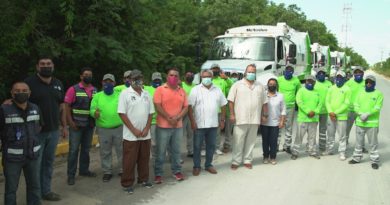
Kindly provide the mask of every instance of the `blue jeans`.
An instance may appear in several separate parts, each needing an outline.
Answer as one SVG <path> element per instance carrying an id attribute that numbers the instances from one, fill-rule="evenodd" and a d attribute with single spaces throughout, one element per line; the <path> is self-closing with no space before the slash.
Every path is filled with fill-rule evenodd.
<path id="1" fill-rule="evenodd" d="M 276 159 L 277 148 L 277 144 L 279 133 L 279 127 L 277 126 L 267 126 L 261 125 L 260 127 L 260 131 L 262 136 L 262 140 L 263 156 L 266 159 L 270 158 L 272 159 Z"/>
<path id="2" fill-rule="evenodd" d="M 216 142 L 217 132 L 218 128 L 204 128 L 202 129 L 196 129 L 194 133 L 194 140 L 193 138 L 194 146 L 194 154 L 193 156 L 194 168 L 201 168 L 200 163 L 201 165 L 201 148 L 202 146 L 204 140 L 205 142 L 206 150 L 206 154 L 205 169 L 212 167 L 213 156 L 216 148 Z"/>
<path id="3" fill-rule="evenodd" d="M 19 180 L 22 170 L 23 170 L 26 183 L 26 187 L 27 203 L 25 204 L 32 205 L 36 205 L 40 204 L 41 192 L 39 178 L 39 160 L 34 160 L 27 159 L 23 162 L 8 162 L 4 160 L 5 164 L 4 169 L 5 182 L 4 205 L 16 205 L 16 192 L 18 188 Z"/>
<path id="4" fill-rule="evenodd" d="M 53 165 L 55 158 L 56 149 L 58 144 L 59 138 L 59 134 L 60 136 L 59 130 L 56 130 L 47 132 L 42 132 L 37 136 L 39 136 L 40 144 L 41 145 L 40 152 L 38 160 L 38 164 L 40 165 L 40 179 L 41 195 L 45 195 L 52 191 L 51 190 L 51 184 L 53 169 Z"/>
<path id="5" fill-rule="evenodd" d="M 171 157 L 171 169 L 173 174 L 181 172 L 181 153 L 180 149 L 181 145 L 181 139 L 183 136 L 183 128 L 161 128 L 157 126 L 156 131 L 156 156 L 154 166 L 154 170 L 155 176 L 163 176 L 163 168 L 165 156 L 167 149 L 168 145 L 170 148 L 168 151 Z"/>
<path id="6" fill-rule="evenodd" d="M 76 173 L 77 169 L 77 165 L 79 161 L 79 174 L 87 174 L 89 171 L 89 167 L 90 159 L 89 152 L 91 147 L 94 128 L 92 127 L 79 127 L 77 131 L 71 128 L 69 130 L 69 145 L 68 162 L 67 173 L 68 177 L 74 177 Z M 79 157 L 79 147 L 81 148 Z"/>

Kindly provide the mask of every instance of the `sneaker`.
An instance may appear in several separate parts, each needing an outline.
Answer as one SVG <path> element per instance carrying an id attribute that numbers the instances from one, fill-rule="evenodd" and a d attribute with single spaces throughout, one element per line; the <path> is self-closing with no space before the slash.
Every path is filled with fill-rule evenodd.
<path id="1" fill-rule="evenodd" d="M 206 151 L 205 150 L 201 150 L 201 155 L 202 157 L 206 156 Z"/>
<path id="2" fill-rule="evenodd" d="M 134 189 L 131 187 L 124 187 L 123 190 L 124 191 L 128 194 L 133 194 L 134 193 Z"/>
<path id="3" fill-rule="evenodd" d="M 291 157 L 292 160 L 296 160 L 298 157 L 298 155 L 292 154 Z"/>
<path id="4" fill-rule="evenodd" d="M 104 174 L 102 179 L 104 183 L 105 182 L 109 182 L 112 177 L 112 174 Z"/>
<path id="5" fill-rule="evenodd" d="M 352 164 L 358 164 L 359 162 L 354 160 L 354 159 L 351 160 L 347 163 Z"/>
<path id="6" fill-rule="evenodd" d="M 177 172 L 179 173 L 174 174 L 175 179 L 178 181 L 183 181 L 184 180 L 184 176 L 181 172 Z"/>
<path id="7" fill-rule="evenodd" d="M 68 177 L 67 182 L 68 185 L 74 185 L 75 183 L 75 178 L 73 177 Z"/>
<path id="8" fill-rule="evenodd" d="M 155 176 L 154 183 L 157 184 L 161 184 L 163 181 L 162 177 L 160 176 Z"/>
<path id="9" fill-rule="evenodd" d="M 277 163 L 275 159 L 271 159 L 270 163 L 273 165 L 276 165 Z"/>
<path id="10" fill-rule="evenodd" d="M 316 159 L 320 159 L 320 156 L 316 153 L 308 155 L 311 157 L 312 157 Z"/>
<path id="11" fill-rule="evenodd" d="M 346 156 L 344 154 L 340 154 L 340 157 L 339 157 L 341 161 L 342 161 L 346 160 Z"/>
<path id="12" fill-rule="evenodd" d="M 142 187 L 151 188 L 153 187 L 153 184 L 149 182 L 142 182 L 140 183 L 139 183 Z"/>
<path id="13" fill-rule="evenodd" d="M 96 177 L 97 176 L 96 173 L 89 171 L 85 173 L 79 173 L 79 176 L 90 177 Z"/>
<path id="14" fill-rule="evenodd" d="M 223 155 L 224 154 L 221 150 L 217 149 L 216 148 L 215 154 L 219 155 Z"/>
<path id="15" fill-rule="evenodd" d="M 267 158 L 263 158 L 263 164 L 268 164 L 269 163 L 269 159 Z"/>
<path id="16" fill-rule="evenodd" d="M 376 163 L 372 163 L 371 166 L 373 169 L 378 169 L 379 167 L 380 166 Z"/>
<path id="17" fill-rule="evenodd" d="M 59 201 L 61 200 L 60 195 L 57 194 L 53 192 L 50 192 L 42 196 L 42 199 L 48 201 Z"/>
<path id="18" fill-rule="evenodd" d="M 329 151 L 325 151 L 321 153 L 322 156 L 333 155 L 333 152 Z"/>

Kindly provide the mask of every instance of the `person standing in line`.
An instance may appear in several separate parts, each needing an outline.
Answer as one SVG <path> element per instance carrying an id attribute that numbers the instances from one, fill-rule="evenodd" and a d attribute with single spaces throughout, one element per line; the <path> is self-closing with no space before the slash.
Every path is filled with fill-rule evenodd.
<path id="1" fill-rule="evenodd" d="M 358 94 L 355 101 L 354 110 L 357 116 L 356 121 L 356 143 L 352 158 L 349 162 L 349 164 L 355 164 L 360 163 L 363 156 L 362 151 L 363 151 L 364 139 L 365 135 L 367 135 L 370 148 L 370 156 L 371 166 L 374 170 L 379 168 L 379 153 L 377 149 L 378 147 L 378 137 L 380 116 L 380 112 L 383 105 L 383 94 L 379 90 L 375 89 L 376 85 L 376 78 L 372 75 L 367 75 L 365 82 L 365 89 Z"/>
<path id="2" fill-rule="evenodd" d="M 37 74 L 26 78 L 25 81 L 28 85 L 31 91 L 29 101 L 39 106 L 43 121 L 43 125 L 41 131 L 38 135 L 39 141 L 41 146 L 38 161 L 40 169 L 40 180 L 41 196 L 43 200 L 52 201 L 57 201 L 61 200 L 60 195 L 52 191 L 51 186 L 53 171 L 53 166 L 57 147 L 60 135 L 64 138 L 68 136 L 64 98 L 64 88 L 62 82 L 53 76 L 54 70 L 54 64 L 51 58 L 46 56 L 39 57 L 39 59 L 36 66 Z M 62 129 L 60 132 L 60 121 Z"/>
<path id="3" fill-rule="evenodd" d="M 326 80 L 326 71 L 324 67 L 320 67 L 317 72 L 316 76 L 317 82 L 315 83 L 314 90 L 317 91 L 320 96 L 320 100 L 322 101 L 322 107 L 319 114 L 319 150 L 320 152 L 324 152 L 326 150 L 326 146 L 327 142 L 326 141 L 327 137 L 326 135 L 327 129 L 327 125 L 328 113 L 325 104 L 325 99 L 328 91 L 332 85 L 331 81 Z"/>
<path id="4" fill-rule="evenodd" d="M 193 169 L 193 176 L 199 176 L 201 169 L 201 146 L 205 141 L 206 153 L 205 170 L 212 174 L 218 174 L 212 163 L 216 145 L 216 139 L 217 129 L 224 129 L 225 118 L 218 118 L 218 110 L 221 109 L 221 116 L 225 116 L 227 100 L 226 99 L 220 88 L 216 87 L 212 84 L 212 79 L 213 73 L 209 70 L 203 70 L 201 73 L 202 83 L 194 87 L 191 92 L 189 98 L 189 117 L 194 134 L 194 153 L 193 160 L 194 164 Z"/>
<path id="5" fill-rule="evenodd" d="M 144 88 L 149 94 L 151 97 L 153 99 L 155 91 L 158 87 L 162 85 L 162 77 L 160 72 L 156 72 L 152 73 L 152 81 L 151 85 L 145 85 Z M 152 161 L 153 159 L 153 162 L 156 157 L 156 122 L 157 112 L 154 112 L 152 118 L 151 126 L 150 130 L 151 134 L 151 143 Z"/>
<path id="6" fill-rule="evenodd" d="M 75 185 L 75 177 L 77 170 L 77 164 L 79 164 L 79 175 L 87 177 L 96 177 L 96 173 L 89 171 L 90 158 L 89 153 L 91 146 L 95 123 L 92 117 L 90 117 L 90 107 L 92 99 L 96 92 L 96 88 L 92 84 L 92 69 L 87 67 L 81 69 L 80 74 L 80 82 L 74 85 L 67 90 L 64 101 L 66 105 L 67 118 L 69 126 L 69 145 L 68 162 L 67 173 L 68 177 L 67 181 L 68 185 Z"/>
<path id="7" fill-rule="evenodd" d="M 187 97 L 184 90 L 178 85 L 179 79 L 179 71 L 175 68 L 169 68 L 167 74 L 167 83 L 157 88 L 154 97 L 154 104 L 157 111 L 156 146 L 156 157 L 154 165 L 155 181 L 156 184 L 161 184 L 163 181 L 163 166 L 168 146 L 169 148 L 168 152 L 171 157 L 171 171 L 177 181 L 181 181 L 184 180 L 184 176 L 181 171 L 181 153 L 180 149 L 181 143 L 181 139 L 183 136 L 183 127 L 182 118 L 186 115 L 188 108 L 188 104 Z"/>
<path id="8" fill-rule="evenodd" d="M 115 92 L 119 92 L 119 93 L 124 90 L 130 87 L 131 86 L 131 82 L 130 78 L 131 70 L 128 70 L 124 72 L 123 79 L 123 83 L 125 84 L 115 86 L 114 89 Z"/>
<path id="9" fill-rule="evenodd" d="M 285 134 L 284 142 L 283 146 L 283 150 L 290 154 L 291 154 L 292 136 L 293 131 L 293 127 L 297 124 L 296 119 L 296 112 L 295 108 L 296 104 L 296 95 L 298 91 L 301 87 L 301 83 L 297 77 L 293 76 L 294 70 L 293 66 L 287 66 L 284 72 L 283 76 L 278 77 L 279 91 L 283 95 L 285 99 L 286 109 L 286 123 L 284 129 L 280 130 L 279 135 L 279 139 L 280 141 L 280 136 L 283 130 L 284 130 Z"/>
<path id="10" fill-rule="evenodd" d="M 225 120 L 224 137 L 223 149 L 223 153 L 228 153 L 230 150 L 231 152 L 232 144 L 232 138 L 233 128 L 234 126 L 230 120 Z M 228 82 L 230 82 L 230 83 L 227 89 L 226 96 L 227 96 L 230 90 L 232 85 L 236 82 L 237 82 L 239 77 L 237 72 L 233 72 L 230 77 Z M 227 107 L 226 112 L 226 119 L 230 119 L 230 111 Z"/>
<path id="11" fill-rule="evenodd" d="M 138 181 L 137 183 L 142 185 L 144 187 L 151 188 L 152 185 L 149 181 L 149 165 L 151 145 L 150 127 L 151 127 L 152 116 L 154 112 L 154 108 L 151 97 L 148 92 L 143 90 L 143 76 L 141 71 L 135 69 L 131 72 L 130 77 L 132 84 L 129 88 L 121 92 L 118 107 L 118 113 L 124 124 L 123 133 L 123 172 L 121 180 L 121 184 L 124 191 L 131 195 L 134 192 L 133 185 L 135 181 L 135 167 L 137 167 Z"/>
<path id="12" fill-rule="evenodd" d="M 336 73 L 335 84 L 329 90 L 327 93 L 326 99 L 325 101 L 326 107 L 329 113 L 329 120 L 327 124 L 327 147 L 324 155 L 332 155 L 334 152 L 335 138 L 336 130 L 339 135 L 339 146 L 338 151 L 340 156 L 339 157 L 342 161 L 346 159 L 346 130 L 348 114 L 349 106 L 350 106 L 351 92 L 348 86 L 345 87 L 346 75 L 343 71 L 339 71 Z"/>
<path id="13" fill-rule="evenodd" d="M 286 108 L 284 100 L 283 94 L 278 92 L 278 81 L 274 78 L 268 79 L 267 87 L 268 89 L 267 94 L 268 104 L 267 102 L 268 107 L 268 111 L 269 115 L 267 120 L 261 122 L 260 130 L 262 137 L 263 159 L 263 163 L 266 164 L 270 163 L 274 165 L 278 162 L 276 162 L 277 146 L 277 142 L 279 134 L 279 129 L 284 127 L 286 112 Z"/>
<path id="14" fill-rule="evenodd" d="M 236 171 L 242 162 L 247 169 L 252 169 L 253 153 L 257 135 L 258 128 L 260 124 L 260 120 L 266 120 L 268 116 L 268 109 L 266 93 L 264 88 L 260 82 L 256 81 L 256 67 L 253 63 L 246 67 L 245 74 L 245 78 L 232 85 L 228 97 L 230 113 L 230 120 L 235 124 L 233 132 L 233 145 L 231 169 Z"/>
<path id="15" fill-rule="evenodd" d="M 118 175 L 121 176 L 122 172 L 122 143 L 123 125 L 121 120 L 117 112 L 119 97 L 120 92 L 114 92 L 115 80 L 114 75 L 110 74 L 105 74 L 103 77 L 102 84 L 103 90 L 94 95 L 91 104 L 90 113 L 91 117 L 95 118 L 96 122 L 96 132 L 99 136 L 100 152 L 101 165 L 103 172 L 103 182 L 107 182 L 110 181 L 113 175 L 112 172 L 112 149 L 115 148 L 118 165 Z"/>
<path id="16" fill-rule="evenodd" d="M 183 118 L 183 132 L 186 139 L 187 155 L 187 157 L 193 157 L 193 130 L 191 127 L 191 123 L 188 114 Z M 185 81 L 181 84 L 188 98 L 189 94 L 190 96 L 191 91 L 195 86 L 195 84 L 193 82 L 194 78 L 194 74 L 191 72 L 189 71 L 185 73 Z"/>
<path id="17" fill-rule="evenodd" d="M 314 157 L 312 158 L 320 159 L 319 155 L 316 148 L 316 134 L 319 118 L 319 114 L 322 107 L 322 103 L 319 95 L 314 89 L 316 81 L 315 77 L 311 75 L 307 75 L 305 78 L 305 88 L 300 89 L 296 95 L 296 99 L 298 107 L 298 133 L 295 138 L 292 152 L 291 159 L 296 160 L 298 156 L 303 139 L 303 138 L 307 133 L 308 148 L 309 156 Z"/>
<path id="18" fill-rule="evenodd" d="M 40 165 L 38 159 L 41 147 L 38 136 L 41 128 L 41 118 L 38 106 L 28 101 L 31 92 L 27 84 L 21 81 L 14 82 L 11 90 L 12 102 L 1 105 L 0 110 L 0 134 L 2 153 L 2 163 L 5 180 L 4 205 L 15 205 L 20 176 L 22 171 L 23 171 L 26 184 L 26 193 L 27 199 L 26 204 L 33 205 L 37 205 L 41 204 L 41 194 L 39 173 L 40 171 Z"/>

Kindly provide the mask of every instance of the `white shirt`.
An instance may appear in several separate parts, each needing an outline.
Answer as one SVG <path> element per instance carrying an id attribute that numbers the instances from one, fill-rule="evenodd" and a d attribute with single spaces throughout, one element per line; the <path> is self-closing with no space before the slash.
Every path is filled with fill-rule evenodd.
<path id="1" fill-rule="evenodd" d="M 270 96 L 267 92 L 268 104 L 268 118 L 266 123 L 265 123 L 261 125 L 270 126 L 278 126 L 282 115 L 286 115 L 286 107 L 283 94 L 276 92 L 274 96 Z"/>
<path id="2" fill-rule="evenodd" d="M 262 105 L 267 103 L 267 99 L 265 90 L 263 86 L 260 82 L 256 81 L 251 85 L 245 80 L 247 79 L 243 79 L 235 83 L 234 83 L 229 92 L 228 101 L 234 102 L 234 110 L 236 125 L 253 124 L 259 125 L 260 123 L 262 109 Z"/>
<path id="3" fill-rule="evenodd" d="M 218 112 L 221 107 L 227 104 L 227 101 L 225 97 L 220 88 L 213 85 L 208 89 L 203 84 L 199 84 L 192 89 L 189 96 L 189 105 L 192 106 L 193 112 L 194 117 L 198 128 L 211 128 L 219 126 L 218 117 Z"/>
<path id="4" fill-rule="evenodd" d="M 128 118 L 134 127 L 141 131 L 146 127 L 149 115 L 155 112 L 152 99 L 147 91 L 142 90 L 141 95 L 139 95 L 131 86 L 121 92 L 119 99 L 118 105 L 118 109 L 117 113 L 126 114 Z M 146 140 L 151 139 L 150 129 L 147 136 L 142 138 L 137 138 L 124 124 L 123 129 L 123 139 L 126 140 L 131 141 Z"/>

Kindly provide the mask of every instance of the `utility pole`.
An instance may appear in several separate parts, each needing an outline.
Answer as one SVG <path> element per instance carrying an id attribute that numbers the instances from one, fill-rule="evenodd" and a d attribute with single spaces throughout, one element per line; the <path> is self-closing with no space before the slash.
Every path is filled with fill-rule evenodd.
<path id="1" fill-rule="evenodd" d="M 348 46 L 348 32 L 351 31 L 350 19 L 353 17 L 351 16 L 352 10 L 352 3 L 345 3 L 342 12 L 343 10 L 344 24 L 342 26 L 342 32 L 344 32 L 345 36 L 344 47 L 347 48 Z"/>

